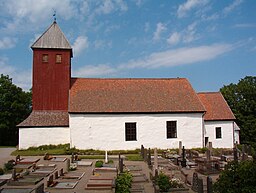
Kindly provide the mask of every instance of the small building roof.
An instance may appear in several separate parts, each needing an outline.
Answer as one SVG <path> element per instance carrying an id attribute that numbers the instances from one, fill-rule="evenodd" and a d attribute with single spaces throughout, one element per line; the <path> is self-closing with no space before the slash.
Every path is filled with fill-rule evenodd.
<path id="1" fill-rule="evenodd" d="M 40 48 L 63 49 L 68 49 L 72 50 L 72 49 L 69 43 L 64 34 L 61 30 L 55 20 L 50 27 L 37 39 L 31 47 L 32 49 L 36 48 Z"/>
<path id="2" fill-rule="evenodd" d="M 235 117 L 229 106 L 223 96 L 220 92 L 206 92 L 202 93 L 198 93 L 198 95 L 201 101 L 205 107 L 206 111 L 204 118 L 205 121 L 220 120 L 235 120 Z"/>
<path id="3" fill-rule="evenodd" d="M 32 111 L 32 112 L 27 119 L 26 119 L 18 125 L 16 126 L 21 127 L 61 127 L 59 126 L 68 127 L 69 125 L 69 117 L 68 112 L 56 111 Z"/>
<path id="4" fill-rule="evenodd" d="M 187 79 L 183 78 L 165 79 L 114 79 L 72 78 L 71 83 L 69 110 L 70 113 L 161 113 L 198 112 L 205 112 L 205 109 L 192 87 Z"/>

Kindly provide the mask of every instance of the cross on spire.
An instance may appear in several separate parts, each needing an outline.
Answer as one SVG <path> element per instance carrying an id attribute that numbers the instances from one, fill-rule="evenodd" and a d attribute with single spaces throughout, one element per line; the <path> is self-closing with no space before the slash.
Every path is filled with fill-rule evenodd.
<path id="1" fill-rule="evenodd" d="M 54 22 L 56 22 L 56 11 L 55 9 L 53 14 Z"/>

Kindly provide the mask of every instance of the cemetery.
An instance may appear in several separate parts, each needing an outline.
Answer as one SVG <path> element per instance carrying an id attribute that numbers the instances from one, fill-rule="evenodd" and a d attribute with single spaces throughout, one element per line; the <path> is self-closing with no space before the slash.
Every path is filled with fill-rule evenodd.
<path id="1" fill-rule="evenodd" d="M 106 150 L 104 159 L 100 160 L 92 159 L 80 159 L 84 156 L 74 153 L 68 155 L 54 156 L 47 153 L 43 156 L 16 156 L 14 160 L 9 160 L 8 164 L 13 165 L 12 169 L 0 176 L 0 192 L 3 193 L 39 193 L 78 192 L 123 192 L 126 186 L 128 192 L 146 192 L 150 193 L 167 192 L 197 192 L 201 193 L 205 192 L 209 193 L 213 192 L 213 184 L 216 180 L 226 164 L 231 161 L 239 162 L 245 160 L 252 160 L 252 150 L 250 146 L 243 145 L 241 152 L 236 145 L 233 149 L 214 149 L 210 141 L 204 153 L 193 149 L 186 149 L 180 140 L 178 149 L 163 150 L 146 148 L 142 144 L 139 155 L 143 161 L 129 161 L 125 154 L 109 155 Z"/>

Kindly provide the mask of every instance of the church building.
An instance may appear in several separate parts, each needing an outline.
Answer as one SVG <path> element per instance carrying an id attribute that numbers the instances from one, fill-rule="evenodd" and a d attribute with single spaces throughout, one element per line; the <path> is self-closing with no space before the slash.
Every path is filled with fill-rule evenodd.
<path id="1" fill-rule="evenodd" d="M 50 27 L 39 37 L 31 47 L 33 51 L 33 95 L 32 99 L 33 105 L 33 110 L 29 117 L 19 124 L 19 149 L 26 149 L 33 146 L 65 144 L 69 143 L 71 147 L 75 147 L 79 149 L 120 150 L 127 150 L 139 148 L 143 143 L 145 147 L 166 149 L 166 148 L 179 148 L 179 140 L 187 148 L 205 147 L 211 141 L 214 148 L 232 148 L 235 142 L 239 142 L 239 130 L 235 123 L 235 118 L 231 110 L 220 92 L 207 92 L 197 93 L 186 78 L 162 78 L 158 79 L 150 78 L 77 78 L 71 77 L 71 70 L 72 48 L 55 20 Z"/>

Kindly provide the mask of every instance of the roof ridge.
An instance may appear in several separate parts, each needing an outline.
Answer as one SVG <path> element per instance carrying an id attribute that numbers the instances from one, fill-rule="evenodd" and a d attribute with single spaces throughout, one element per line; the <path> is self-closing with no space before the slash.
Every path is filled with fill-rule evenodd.
<path id="1" fill-rule="evenodd" d="M 219 91 L 208 91 L 204 92 L 199 92 L 196 94 L 213 94 L 222 93 Z"/>
<path id="2" fill-rule="evenodd" d="M 180 80 L 178 79 L 183 80 L 187 80 L 187 78 L 178 78 L 180 77 L 176 78 L 90 78 L 76 77 L 72 77 L 72 79 L 79 79 L 94 80 Z"/>

